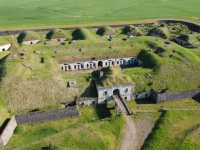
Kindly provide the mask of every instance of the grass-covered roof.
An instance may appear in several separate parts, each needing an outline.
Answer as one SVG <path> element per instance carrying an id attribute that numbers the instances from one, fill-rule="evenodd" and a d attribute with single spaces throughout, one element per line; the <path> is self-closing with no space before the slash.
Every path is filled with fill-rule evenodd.
<path id="1" fill-rule="evenodd" d="M 94 72 L 93 75 L 97 78 L 96 82 L 99 87 L 103 87 L 114 86 L 128 84 L 133 83 L 133 80 L 128 76 L 122 74 L 121 69 L 120 67 L 107 67 L 100 70 L 104 72 L 104 74 L 102 78 L 98 78 L 99 72 L 99 71 Z"/>
<path id="2" fill-rule="evenodd" d="M 17 38 L 18 42 L 18 43 L 22 43 L 24 41 L 30 41 L 35 40 L 39 40 L 40 38 L 39 34 L 37 32 L 29 31 L 25 31 L 21 32 Z"/>
<path id="3" fill-rule="evenodd" d="M 101 27 L 97 30 L 96 34 L 101 35 L 99 36 L 110 35 L 116 35 L 116 33 L 112 28 L 108 26 L 103 26 L 105 27 Z"/>
<path id="4" fill-rule="evenodd" d="M 62 38 L 66 38 L 66 34 L 64 30 L 60 29 L 54 29 L 50 31 L 46 34 L 46 38 L 49 39 L 53 39 Z"/>
<path id="5" fill-rule="evenodd" d="M 122 29 L 122 33 L 128 35 L 132 35 L 141 36 L 142 34 L 142 33 L 137 27 L 131 26 L 126 26 Z"/>
<path id="6" fill-rule="evenodd" d="M 152 29 L 149 34 L 156 34 L 160 36 L 165 39 L 167 39 L 171 36 L 170 35 L 169 31 L 167 27 L 158 27 L 153 29 Z"/>
<path id="7" fill-rule="evenodd" d="M 85 40 L 87 38 L 86 35 L 84 28 L 77 28 L 79 29 L 75 29 L 72 33 L 73 40 Z"/>

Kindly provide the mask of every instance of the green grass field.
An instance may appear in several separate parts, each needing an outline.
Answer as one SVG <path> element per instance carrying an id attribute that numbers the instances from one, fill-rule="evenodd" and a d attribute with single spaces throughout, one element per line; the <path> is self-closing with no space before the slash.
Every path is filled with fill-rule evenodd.
<path id="1" fill-rule="evenodd" d="M 19 51 L 25 54 L 26 59 L 22 60 L 18 58 L 13 59 L 10 55 L 2 59 L 0 64 L 1 70 L 1 97 L 5 102 L 10 112 L 14 114 L 26 112 L 35 109 L 41 110 L 58 108 L 62 107 L 60 103 L 74 100 L 75 96 L 79 97 L 79 99 L 92 99 L 97 96 L 95 86 L 88 81 L 89 78 L 94 78 L 91 73 L 95 70 L 62 71 L 59 66 L 59 63 L 75 61 L 108 58 L 112 58 L 126 56 L 134 56 L 139 54 L 139 58 L 144 62 L 138 67 L 125 68 L 123 76 L 119 68 L 117 74 L 121 74 L 120 83 L 126 75 L 128 82 L 135 82 L 136 84 L 134 93 L 138 93 L 151 90 L 165 90 L 165 92 L 169 92 L 192 89 L 199 87 L 200 83 L 199 76 L 200 68 L 199 64 L 200 60 L 199 58 L 200 54 L 198 47 L 191 49 L 185 48 L 169 40 L 174 37 L 170 37 L 188 33 L 190 36 L 194 36 L 191 40 L 195 39 L 195 42 L 199 43 L 195 38 L 199 34 L 196 32 L 189 34 L 190 30 L 185 25 L 181 33 L 175 33 L 175 30 L 172 31 L 173 25 L 167 26 L 166 24 L 166 28 L 169 28 L 169 39 L 165 39 L 148 36 L 141 36 L 134 38 L 127 38 L 127 36 L 122 34 L 123 27 L 113 28 L 112 29 L 116 34 L 116 39 L 113 41 L 108 41 L 107 36 L 100 36 L 96 34 L 97 28 L 82 28 L 80 32 L 84 34 L 85 40 L 77 40 L 76 44 L 68 44 L 68 41 L 63 43 L 55 42 L 51 44 L 43 44 L 47 41 L 46 36 L 47 32 L 38 32 L 37 34 L 40 38 L 41 41 L 37 44 L 33 45 L 26 45 L 17 43 L 17 39 L 18 35 L 14 35 L 15 45 Z M 77 81 L 77 88 L 67 88 L 67 83 L 72 80 Z M 140 31 L 146 34 L 152 29 L 152 26 L 143 27 L 139 26 Z M 12 38 L 9 35 L 5 36 L 0 36 L 0 40 L 3 43 L 9 42 Z M 111 75 L 112 78 L 108 78 L 109 85 L 118 84 L 115 76 Z M 73 30 L 68 30 L 66 36 L 70 37 L 74 33 Z M 146 78 L 145 73 L 152 73 L 152 78 Z M 175 24 L 177 32 L 181 28 L 181 24 Z M 44 55 L 40 55 L 33 52 L 37 50 L 44 53 Z M 149 46 L 150 44 L 154 45 L 150 53 Z M 45 64 L 40 62 L 43 56 L 45 60 Z M 162 50 L 159 54 L 155 52 L 158 50 Z M 78 51 L 81 47 L 84 51 Z M 169 44 L 164 44 L 168 41 Z M 4 53 L 1 53 L 2 58 Z"/>
<path id="2" fill-rule="evenodd" d="M 107 150 L 119 149 L 123 133 L 124 120 L 122 116 L 117 116 L 112 104 L 107 104 L 109 105 L 104 105 L 96 107 L 94 106 L 83 107 L 79 108 L 81 115 L 77 117 L 70 118 L 60 119 L 38 123 L 34 123 L 25 125 L 19 125 L 16 129 L 12 137 L 8 143 L 8 145 L 0 149 L 4 150 L 8 150 L 16 148 L 23 149 L 33 150 L 37 149 L 41 149 L 50 145 L 59 147 L 61 149 L 68 149 L 72 150 L 77 149 L 109 149 Z"/>
<path id="3" fill-rule="evenodd" d="M 143 62 L 141 66 L 130 68 L 124 68 L 124 75 L 122 75 L 120 69 L 116 69 L 118 74 L 129 79 L 136 83 L 135 94 L 153 89 L 168 92 L 192 89 L 200 86 L 199 74 L 200 70 L 200 38 L 199 33 L 191 31 L 185 26 L 179 24 L 167 25 L 163 28 L 158 27 L 155 31 L 156 24 L 149 26 L 141 26 L 137 27 L 137 31 L 146 35 L 151 31 L 164 32 L 166 39 L 147 36 L 143 36 L 128 39 L 123 31 L 123 27 L 113 28 L 107 27 L 107 33 L 96 34 L 98 29 L 89 27 L 74 31 L 70 30 L 66 31 L 62 31 L 64 36 L 69 40 L 74 39 L 85 39 L 83 40 L 77 40 L 75 44 L 68 44 L 68 41 L 63 43 L 55 42 L 49 45 L 43 43 L 50 40 L 45 38 L 48 32 L 38 32 L 37 35 L 41 41 L 35 45 L 25 45 L 17 43 L 17 39 L 18 35 L 14 35 L 15 45 L 19 51 L 24 53 L 26 57 L 23 61 L 18 58 L 12 59 L 11 55 L 5 56 L 11 51 L 0 53 L 0 125 L 12 114 L 24 113 L 35 109 L 44 110 L 64 107 L 60 103 L 74 100 L 77 96 L 78 100 L 91 99 L 97 96 L 94 84 L 88 82 L 88 79 L 93 78 L 92 73 L 95 70 L 61 71 L 59 63 L 64 62 L 139 55 L 139 57 Z M 28 0 L 14 1 L 11 3 L 4 0 L 0 0 L 0 30 L 15 29 L 42 28 L 71 26 L 98 25 L 126 23 L 149 21 L 153 19 L 176 18 L 186 20 L 191 20 L 200 24 L 200 2 L 197 0 L 188 1 L 179 0 L 175 1 L 169 0 L 148 0 L 136 1 L 126 0 L 126 2 L 119 0 L 99 1 L 85 0 L 69 1 L 53 0 L 50 2 L 35 0 Z M 125 120 L 121 117 L 116 117 L 112 102 L 107 108 L 104 106 L 84 107 L 80 108 L 82 115 L 78 117 L 57 120 L 18 126 L 7 146 L 2 149 L 8 150 L 22 146 L 21 149 L 48 149 L 50 145 L 58 147 L 61 149 L 119 149 L 122 137 L 122 132 Z M 170 149 L 177 148 L 186 131 L 199 123 L 199 112 L 187 111 L 182 112 L 174 111 L 166 111 L 160 118 L 148 140 L 144 147 L 146 149 Z M 162 108 L 176 109 L 189 108 L 200 108 L 200 99 L 185 99 L 185 100 L 155 104 L 148 99 L 144 99 L 127 102 L 127 104 L 131 110 L 158 110 Z M 199 130 L 191 134 L 183 143 L 183 149 L 190 149 L 199 148 Z M 181 35 L 187 35 L 192 48 L 183 47 L 171 41 L 174 38 Z M 12 40 L 9 34 L 6 36 L 0 36 L 0 46 L 8 43 Z M 67 88 L 67 83 L 72 80 L 76 80 L 77 84 L 77 88 Z M 100 35 L 113 33 L 117 33 L 114 41 L 109 41 L 107 36 Z M 151 125 L 160 116 L 160 112 L 152 115 Z M 114 83 L 117 77 L 113 74 L 108 81 Z M 153 78 L 146 78 L 145 73 L 151 73 Z M 37 50 L 46 54 L 40 55 L 33 52 Z M 154 45 L 151 52 L 148 45 Z M 45 63 L 40 62 L 43 56 L 45 59 Z M 136 119 L 143 116 L 139 114 L 134 118 Z M 56 38 L 62 33 L 57 33 Z M 34 38 L 30 35 L 27 39 Z M 78 51 L 81 47 L 84 51 Z"/>
<path id="4" fill-rule="evenodd" d="M 200 111 L 167 111 L 162 114 L 154 128 L 152 132 L 149 136 L 146 142 L 143 147 L 144 150 L 155 150 L 166 149 L 175 150 L 179 149 L 181 143 L 186 133 L 190 130 L 196 126 L 200 124 L 200 120 L 199 119 L 200 115 Z M 187 137 L 180 149 L 181 150 L 191 150 L 200 149 L 199 144 L 199 139 L 200 137 L 199 130 L 196 130 L 196 131 Z"/>
<path id="5" fill-rule="evenodd" d="M 147 19 L 164 18 L 178 18 L 194 20 L 197 22 L 199 22 L 200 11 L 199 10 L 200 4 L 198 0 L 186 1 L 188 0 L 179 0 L 175 1 L 171 0 L 157 0 L 145 0 L 139 1 L 125 0 L 127 1 L 119 0 L 111 0 L 107 1 L 105 0 L 99 1 L 87 0 L 83 1 L 79 0 L 74 1 L 70 0 L 65 1 L 59 0 L 53 0 L 49 2 L 37 0 L 26 0 L 14 1 L 11 3 L 5 0 L 0 0 L 0 16 L 1 20 L 0 24 L 0 28 L 8 28 L 15 27 L 13 28 L 21 27 L 21 28 L 29 26 L 30 27 L 39 26 L 72 25 L 83 24 L 112 23 L 141 20 Z"/>

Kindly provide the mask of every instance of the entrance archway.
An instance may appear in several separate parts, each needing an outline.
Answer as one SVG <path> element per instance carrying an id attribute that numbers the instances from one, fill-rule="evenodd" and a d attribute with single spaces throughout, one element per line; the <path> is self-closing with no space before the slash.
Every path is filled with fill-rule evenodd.
<path id="1" fill-rule="evenodd" d="M 98 62 L 98 67 L 103 67 L 103 62 L 101 61 Z"/>
<path id="2" fill-rule="evenodd" d="M 115 89 L 113 92 L 113 95 L 119 95 L 120 91 L 119 89 Z"/>

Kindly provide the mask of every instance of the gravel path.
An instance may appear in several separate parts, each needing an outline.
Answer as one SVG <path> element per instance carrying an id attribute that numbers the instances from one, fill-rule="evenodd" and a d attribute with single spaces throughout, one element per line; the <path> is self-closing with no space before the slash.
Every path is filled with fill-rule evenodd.
<path id="1" fill-rule="evenodd" d="M 124 115 L 124 117 L 126 121 L 126 123 L 124 131 L 124 136 L 122 140 L 121 149 L 122 150 L 132 150 L 136 149 L 137 143 L 138 143 L 136 133 L 136 126 L 131 116 Z"/>

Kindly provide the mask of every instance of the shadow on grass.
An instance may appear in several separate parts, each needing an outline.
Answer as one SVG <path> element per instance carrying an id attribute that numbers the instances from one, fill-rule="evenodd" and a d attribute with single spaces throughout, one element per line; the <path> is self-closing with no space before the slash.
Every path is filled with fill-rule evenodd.
<path id="1" fill-rule="evenodd" d="M 137 99 L 134 101 L 138 104 L 157 104 L 150 98 L 146 98 L 142 99 Z"/>
<path id="2" fill-rule="evenodd" d="M 97 90 L 95 85 L 95 81 L 93 80 L 89 82 L 91 83 L 90 84 L 81 95 L 81 97 L 97 97 Z"/>
<path id="3" fill-rule="evenodd" d="M 191 98 L 194 100 L 199 103 L 200 103 L 200 97 L 194 97 L 196 98 Z"/>
<path id="4" fill-rule="evenodd" d="M 129 65 L 120 65 L 121 70 L 122 69 L 126 69 L 129 68 L 138 67 L 138 64 L 133 64 Z"/>
<path id="5" fill-rule="evenodd" d="M 41 150 L 58 150 L 60 149 L 56 146 L 52 146 L 50 143 L 50 145 L 46 147 L 42 147 Z"/>
<path id="6" fill-rule="evenodd" d="M 2 124 L 0 127 L 0 134 L 1 134 L 8 123 L 10 119 L 8 117 Z"/>
<path id="7" fill-rule="evenodd" d="M 99 119 L 104 119 L 105 118 L 113 116 L 112 115 L 110 111 L 110 110 L 114 109 L 114 107 L 108 108 L 107 104 L 102 104 L 100 105 L 96 105 L 95 108 L 96 113 Z"/>
<path id="8" fill-rule="evenodd" d="M 1 82 L 3 77 L 4 77 L 6 73 L 6 69 L 5 64 L 6 60 L 9 55 L 10 54 L 7 55 L 1 59 L 0 60 L 0 82 Z"/>
<path id="9" fill-rule="evenodd" d="M 143 146 L 142 144 L 141 150 L 145 150 L 143 149 L 148 148 L 148 144 L 150 140 L 152 140 L 155 133 L 158 128 L 159 128 L 160 124 L 162 124 L 163 120 L 165 119 L 166 111 L 163 111 L 159 118 L 156 122 L 154 127 L 151 132 L 145 140 Z"/>

